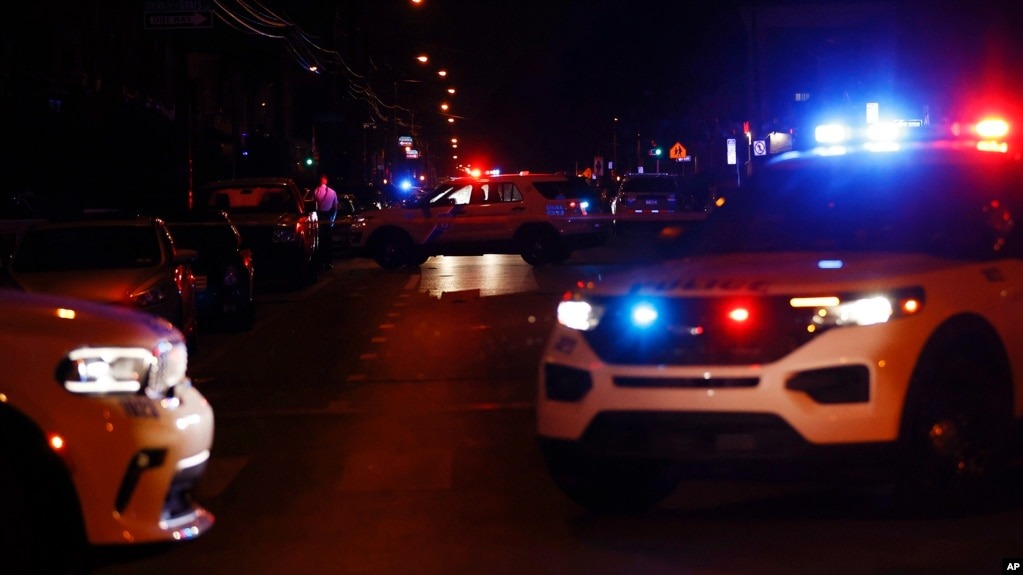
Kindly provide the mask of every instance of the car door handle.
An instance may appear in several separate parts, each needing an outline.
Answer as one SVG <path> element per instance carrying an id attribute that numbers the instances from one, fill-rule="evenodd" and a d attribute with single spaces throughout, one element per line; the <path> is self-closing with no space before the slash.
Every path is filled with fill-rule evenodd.
<path id="1" fill-rule="evenodd" d="M 523 206 L 517 206 L 512 208 L 512 211 L 518 212 L 525 211 L 525 207 Z"/>

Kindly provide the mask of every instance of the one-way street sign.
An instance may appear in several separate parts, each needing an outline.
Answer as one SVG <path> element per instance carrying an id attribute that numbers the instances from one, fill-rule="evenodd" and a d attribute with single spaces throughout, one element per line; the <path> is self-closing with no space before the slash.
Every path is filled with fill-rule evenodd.
<path id="1" fill-rule="evenodd" d="M 145 15 L 145 29 L 152 29 L 211 28 L 213 24 L 213 11 L 199 11 L 147 12 Z"/>

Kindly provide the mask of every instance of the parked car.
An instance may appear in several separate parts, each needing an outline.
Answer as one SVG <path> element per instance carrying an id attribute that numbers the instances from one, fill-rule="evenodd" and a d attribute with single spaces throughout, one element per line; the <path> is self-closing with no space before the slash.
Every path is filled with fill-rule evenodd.
<path id="1" fill-rule="evenodd" d="M 139 309 L 167 319 L 183 333 L 193 353 L 197 352 L 198 328 L 195 295 L 195 279 L 190 265 L 199 257 L 195 251 L 176 247 L 164 220 L 154 217 L 97 213 L 92 215 L 36 223 L 28 230 L 11 258 L 8 273 L 15 286 L 30 293 L 64 295 Z"/>
<path id="2" fill-rule="evenodd" d="M 1004 483 L 998 473 L 1019 453 L 1023 415 L 1023 300 L 1015 296 L 1023 287 L 1023 164 L 1017 142 L 979 139 L 988 123 L 962 124 L 959 137 L 896 142 L 867 141 L 781 155 L 764 164 L 742 190 L 714 212 L 687 244 L 689 256 L 587 283 L 565 295 L 538 369 L 537 432 L 553 479 L 569 498 L 596 511 L 634 510 L 658 503 L 685 477 L 764 477 L 772 469 L 799 478 L 877 481 L 888 489 L 904 510 L 924 513 L 965 511 L 987 503 Z"/>
<path id="3" fill-rule="evenodd" d="M 194 208 L 217 209 L 227 212 L 238 229 L 246 246 L 250 248 L 257 264 L 256 281 L 284 279 L 294 287 L 304 286 L 317 281 L 319 270 L 315 257 L 318 244 L 318 218 L 313 200 L 307 198 L 291 178 L 250 178 L 215 181 L 202 186 L 194 202 Z"/>
<path id="4" fill-rule="evenodd" d="M 165 320 L 131 308 L 57 296 L 0 290 L 0 361 L 5 369 L 0 385 L 0 555 L 5 573 L 77 573 L 89 548 L 177 542 L 200 537 L 212 528 L 215 516 L 195 499 L 195 488 L 209 459 L 214 433 L 214 416 L 210 405 L 188 377 L 188 355 L 183 334 Z"/>
<path id="5" fill-rule="evenodd" d="M 400 205 L 365 213 L 351 225 L 351 244 L 357 256 L 372 258 L 383 268 L 391 269 L 421 264 L 434 255 L 476 255 L 490 253 L 518 254 L 532 266 L 564 262 L 575 250 L 604 244 L 609 237 L 610 223 L 592 199 L 593 189 L 576 179 L 556 174 L 524 174 L 457 178 L 440 185 L 431 193 L 410 198 Z"/>
<path id="6" fill-rule="evenodd" d="M 644 173 L 640 174 L 628 174 L 623 177 L 611 206 L 616 234 L 623 234 L 639 231 L 659 233 L 667 227 L 705 219 L 713 204 L 706 194 L 697 190 L 693 179 L 681 175 L 662 173 Z"/>
<path id="7" fill-rule="evenodd" d="M 226 212 L 219 210 L 208 210 L 202 209 L 166 215 L 165 219 L 177 246 L 196 251 L 198 255 L 191 267 L 194 275 L 197 312 L 201 329 L 225 327 L 248 329 L 253 325 L 255 312 L 253 252 L 243 244 L 240 233 Z"/>

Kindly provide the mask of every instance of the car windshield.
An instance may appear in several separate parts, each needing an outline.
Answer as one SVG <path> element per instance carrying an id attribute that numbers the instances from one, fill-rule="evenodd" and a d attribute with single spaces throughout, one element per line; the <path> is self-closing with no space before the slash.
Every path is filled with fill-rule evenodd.
<path id="1" fill-rule="evenodd" d="M 624 180 L 621 189 L 622 193 L 644 193 L 671 194 L 677 191 L 674 181 L 668 178 L 658 178 L 637 178 Z"/>
<path id="2" fill-rule="evenodd" d="M 787 166 L 763 172 L 753 186 L 713 214 L 696 238 L 695 251 L 705 253 L 810 251 L 909 252 L 949 258 L 978 259 L 994 258 L 1013 235 L 1013 221 L 1018 220 L 1020 175 L 1000 166 L 901 162 L 843 164 L 837 160 L 806 166 Z"/>
<path id="3" fill-rule="evenodd" d="M 17 272 L 49 272 L 152 267 L 161 263 L 161 252 L 158 238 L 152 227 L 134 226 L 94 226 L 53 228 L 34 230 L 28 233 L 15 254 L 11 268 Z"/>
<path id="4" fill-rule="evenodd" d="M 536 181 L 532 184 L 546 199 L 577 199 L 590 198 L 599 193 L 582 180 L 576 179 L 566 179 L 562 180 Z"/>
<path id="5" fill-rule="evenodd" d="M 441 185 L 430 194 L 421 197 L 412 205 L 429 205 L 468 204 L 473 187 L 473 182 L 456 182 L 447 184 Z"/>
<path id="6" fill-rule="evenodd" d="M 207 190 L 205 200 L 202 205 L 209 208 L 222 210 L 231 213 L 278 213 L 288 211 L 293 207 L 290 202 L 291 194 L 288 188 L 284 186 L 265 185 L 257 186 L 224 187 Z"/>

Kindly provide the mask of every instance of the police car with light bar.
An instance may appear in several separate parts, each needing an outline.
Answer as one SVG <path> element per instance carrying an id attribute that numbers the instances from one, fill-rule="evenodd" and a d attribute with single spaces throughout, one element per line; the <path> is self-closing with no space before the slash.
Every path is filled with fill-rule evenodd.
<path id="1" fill-rule="evenodd" d="M 349 231 L 350 246 L 357 257 L 373 258 L 382 268 L 389 269 L 420 265 L 430 257 L 441 255 L 519 254 L 530 265 L 539 266 L 564 262 L 576 250 L 603 245 L 611 235 L 611 220 L 601 212 L 599 192 L 577 179 L 558 174 L 524 173 L 455 178 L 398 206 L 363 212 L 352 224 Z"/>
<path id="2" fill-rule="evenodd" d="M 631 511 L 655 505 L 674 492 L 680 478 L 724 474 L 763 477 L 778 469 L 808 471 L 810 477 L 859 476 L 864 470 L 895 487 L 896 502 L 947 509 L 975 503 L 997 480 L 1014 448 L 1023 411 L 1023 155 L 1011 143 L 1005 121 L 987 120 L 969 127 L 958 124 L 940 139 L 893 140 L 898 130 L 871 130 L 874 138 L 855 144 L 833 140 L 814 150 L 785 153 L 767 163 L 687 240 L 685 258 L 583 285 L 562 300 L 538 370 L 537 433 L 552 479 L 569 498 L 594 511 Z"/>

